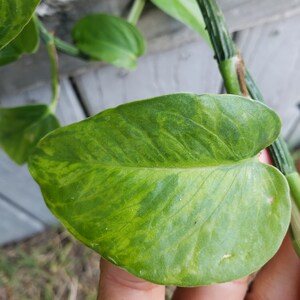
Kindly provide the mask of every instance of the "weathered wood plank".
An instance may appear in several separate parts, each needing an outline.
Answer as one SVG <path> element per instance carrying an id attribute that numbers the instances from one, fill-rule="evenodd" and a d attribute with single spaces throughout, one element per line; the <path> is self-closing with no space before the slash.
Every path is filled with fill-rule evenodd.
<path id="1" fill-rule="evenodd" d="M 0 155 L 0 159 L 1 163 L 0 168 L 1 175 L 0 176 L 0 189 L 2 194 L 12 203 L 14 203 L 30 213 L 38 219 L 45 224 L 52 224 L 56 223 L 55 218 L 49 212 L 42 198 L 38 185 L 34 182 L 29 173 L 26 165 L 22 166 L 19 166 L 12 162 L 1 150 Z M 2 223 L 2 219 L 0 223 Z"/>
<path id="2" fill-rule="evenodd" d="M 300 13 L 300 0 L 263 0 L 218 0 L 219 3 L 226 17 L 229 28 L 233 31 L 241 30 L 262 24 L 267 22 L 274 21 L 289 17 Z M 69 5 L 64 5 L 65 9 L 60 8 L 55 15 L 47 19 L 48 26 L 63 36 L 67 35 L 75 21 L 81 17 L 91 12 L 104 11 L 125 17 L 127 16 L 129 4 L 133 1 L 127 0 L 120 1 L 118 0 L 100 1 L 96 0 L 87 0 L 85 1 L 75 0 L 69 1 Z M 141 21 L 141 26 L 147 30 L 150 38 L 158 35 L 157 33 L 169 34 L 171 28 L 179 30 L 179 26 L 167 19 L 167 24 L 161 15 L 157 20 L 161 23 L 152 22 L 152 27 L 144 27 L 142 24 L 144 20 Z M 149 5 L 146 14 L 153 16 L 153 6 Z M 155 10 L 154 14 L 158 13 Z"/>
<path id="3" fill-rule="evenodd" d="M 205 92 L 218 93 L 221 87 L 221 80 L 210 50 L 202 41 L 198 43 L 194 43 L 161 53 L 156 53 L 140 59 L 138 69 L 134 72 L 127 72 L 123 70 L 118 70 L 109 66 L 88 72 L 85 74 L 75 77 L 76 82 L 87 108 L 90 114 L 94 114 L 106 108 L 115 106 L 128 101 L 144 99 L 164 94 L 188 91 L 188 92 L 201 93 Z"/>
<path id="4" fill-rule="evenodd" d="M 225 14 L 226 19 L 229 27 L 232 31 L 238 31 L 270 22 L 281 20 L 295 15 L 300 13 L 300 0 L 289 0 L 287 1 L 277 0 L 219 0 L 220 5 Z"/>
<path id="5" fill-rule="evenodd" d="M 266 99 L 267 103 L 277 111 L 280 115 L 283 123 L 282 134 L 286 137 L 300 114 L 297 105 L 300 101 L 300 87 L 299 83 L 300 73 L 300 17 L 294 17 L 289 19 L 243 31 L 238 38 L 238 43 L 247 65 Z M 300 130 L 298 132 L 298 142 L 300 142 Z"/>
<path id="6" fill-rule="evenodd" d="M 43 231 L 45 229 L 44 225 L 40 222 L 32 218 L 26 213 L 25 213 L 9 203 L 0 197 L 0 233 L 1 231 L 0 238 L 0 245 L 2 245 L 22 239 Z"/>
<path id="7" fill-rule="evenodd" d="M 288 140 L 289 145 L 291 149 L 295 149 L 295 148 L 299 149 L 300 147 L 300 108 L 299 110 L 299 114 L 297 118 L 295 119 L 294 124 L 291 128 L 287 138 Z"/>
<path id="8" fill-rule="evenodd" d="M 42 83 L 50 80 L 50 67 L 45 48 L 42 44 L 39 51 L 34 55 L 24 57 L 13 64 L 5 66 L 0 68 L 0 78 L 6 78 L 0 81 L 0 91 L 3 96 L 12 94 L 17 90 L 21 91 L 33 85 L 37 86 Z M 148 42 L 148 47 L 147 52 L 153 52 L 171 48 L 183 43 L 192 39 L 197 39 L 198 35 L 180 24 L 163 13 L 155 9 L 151 9 L 145 13 L 139 25 Z M 102 5 L 102 3 L 111 3 L 107 1 L 88 1 L 86 6 L 81 2 L 72 10 L 63 16 L 63 24 L 59 23 L 62 18 L 60 14 L 46 19 L 47 27 L 58 35 L 63 37 L 70 42 L 70 32 L 72 25 L 79 17 L 91 12 L 100 11 L 112 12 L 112 7 L 119 7 L 116 5 Z M 73 75 L 91 68 L 97 68 L 103 64 L 99 62 L 86 62 L 63 54 L 59 54 L 59 64 L 60 74 L 65 75 Z M 120 11 L 115 8 L 113 12 L 120 16 Z"/>
<path id="9" fill-rule="evenodd" d="M 233 31 L 239 30 L 260 24 L 300 13 L 300 0 L 263 0 L 265 1 L 255 0 L 248 1 L 242 0 L 220 0 L 220 4 L 223 9 L 230 28 Z M 142 17 L 139 26 L 149 42 L 149 52 L 171 49 L 187 42 L 191 42 L 199 39 L 196 34 L 168 16 L 149 5 Z M 2 95 L 9 95 L 16 89 L 20 90 L 49 80 L 49 69 L 46 52 L 42 46 L 40 50 L 35 56 L 29 56 L 12 65 L 6 66 L 0 69 L 0 78 L 6 78 L 0 81 L 0 90 Z M 126 15 L 126 8 L 130 0 L 121 1 L 117 0 L 103 1 L 94 0 L 78 1 L 74 0 L 65 10 L 62 9 L 53 16 L 44 18 L 48 28 L 52 30 L 65 39 L 70 41 L 70 31 L 75 21 L 84 15 L 88 13 L 99 11 L 111 12 L 117 15 Z M 61 74 L 73 74 L 96 65 L 88 63 L 61 54 L 60 67 Z"/>
<path id="10" fill-rule="evenodd" d="M 3 195 L 12 202 L 29 212 L 45 224 L 51 224 L 56 223 L 55 219 L 49 212 L 45 205 L 38 187 L 31 177 L 27 169 L 27 166 L 18 166 L 13 162 L 2 152 L 0 152 L 0 158 L 1 162 L 0 167 L 0 190 Z M 85 118 L 83 112 L 71 87 L 67 79 L 62 80 L 62 91 L 57 114 L 62 124 L 68 124 Z M 31 102 L 38 102 L 49 103 L 51 96 L 51 91 L 48 85 L 29 91 L 26 93 L 0 99 L 1 106 L 13 106 Z"/>

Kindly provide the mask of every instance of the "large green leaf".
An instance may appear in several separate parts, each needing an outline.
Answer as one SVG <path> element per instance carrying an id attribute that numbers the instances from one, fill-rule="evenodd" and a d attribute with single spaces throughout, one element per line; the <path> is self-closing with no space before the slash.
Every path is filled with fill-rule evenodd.
<path id="1" fill-rule="evenodd" d="M 72 36 L 77 47 L 84 53 L 94 59 L 110 63 L 117 66 L 131 69 L 136 67 L 137 62 L 137 58 L 143 54 L 145 49 L 145 43 L 143 37 L 136 27 L 122 19 L 114 16 L 103 14 L 93 14 L 83 18 L 76 23 L 72 31 Z"/>
<path id="2" fill-rule="evenodd" d="M 279 171 L 258 161 L 258 153 L 276 138 L 280 129 L 280 121 L 277 115 L 263 104 L 241 97 L 230 95 L 211 95 L 175 94 L 123 105 L 100 113 L 84 121 L 56 130 L 41 140 L 30 159 L 29 170 L 40 186 L 48 207 L 67 228 L 80 240 L 110 261 L 136 275 L 156 283 L 192 286 L 228 281 L 248 274 L 256 270 L 272 257 L 278 248 L 288 228 L 290 213 L 290 204 L 286 180 Z"/>
<path id="3" fill-rule="evenodd" d="M 40 0 L 0 0 L 0 49 L 1 49 L 18 35 L 29 21 L 34 12 L 34 11 Z"/>
<path id="4" fill-rule="evenodd" d="M 34 53 L 38 49 L 39 43 L 39 36 L 37 24 L 37 21 L 35 17 L 33 17 L 18 36 L 2 49 L 0 51 L 0 65 L 4 65 L 10 63 L 19 59 L 23 54 L 28 53 Z"/>
<path id="5" fill-rule="evenodd" d="M 0 145 L 9 156 L 12 159 L 19 164 L 26 162 L 30 153 L 40 139 L 51 131 L 60 126 L 56 118 L 49 109 L 48 105 L 37 104 L 39 105 L 30 105 L 11 108 L 0 108 Z"/>
<path id="6" fill-rule="evenodd" d="M 151 0 L 153 3 L 167 14 L 171 16 L 181 22 L 193 29 L 201 35 L 207 42 L 210 46 L 210 39 L 206 30 L 205 29 L 205 23 L 202 16 L 201 12 L 196 0 Z"/>

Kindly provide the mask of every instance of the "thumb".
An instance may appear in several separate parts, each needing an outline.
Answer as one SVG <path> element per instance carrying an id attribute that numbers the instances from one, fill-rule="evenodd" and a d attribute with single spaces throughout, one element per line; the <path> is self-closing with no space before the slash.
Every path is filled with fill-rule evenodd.
<path id="1" fill-rule="evenodd" d="M 100 276 L 98 296 L 98 300 L 161 300 L 165 299 L 165 287 L 163 286 L 148 282 L 142 279 L 136 277 L 130 274 L 126 271 L 117 267 L 109 262 L 101 258 L 100 265 Z"/>

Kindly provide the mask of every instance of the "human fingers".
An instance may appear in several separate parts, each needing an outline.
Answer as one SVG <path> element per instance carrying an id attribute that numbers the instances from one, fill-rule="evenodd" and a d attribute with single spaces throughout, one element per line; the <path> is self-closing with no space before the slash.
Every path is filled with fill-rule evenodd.
<path id="1" fill-rule="evenodd" d="M 261 270 L 256 277 L 248 294 L 245 300 L 279 300 L 283 299 L 292 300 L 296 300 L 300 299 L 300 261 L 293 248 L 289 234 L 287 234 L 278 252 Z M 266 150 L 261 157 L 263 156 L 263 161 L 267 162 L 271 160 Z"/>
<path id="2" fill-rule="evenodd" d="M 260 154 L 259 156 L 259 160 L 264 163 L 272 165 L 272 160 L 270 155 L 268 151 L 269 150 L 264 149 Z"/>
<path id="3" fill-rule="evenodd" d="M 287 234 L 280 249 L 277 253 L 261 270 L 257 275 L 255 280 L 245 300 L 280 300 L 284 299 L 291 300 L 300 300 L 300 261 L 292 246 L 292 243 L 289 234 Z"/>
<path id="4" fill-rule="evenodd" d="M 100 276 L 98 296 L 98 300 L 161 300 L 165 299 L 165 286 L 157 285 L 136 277 L 130 274 L 124 270 L 119 268 L 107 261 L 101 258 L 100 265 Z"/>
<path id="5" fill-rule="evenodd" d="M 243 300 L 247 291 L 248 287 L 248 277 L 245 278 L 226 283 L 219 284 L 207 286 L 203 286 L 194 288 L 177 288 L 174 293 L 173 300 L 187 300 L 185 299 L 194 300 L 224 300 L 222 299 L 231 300 Z"/>

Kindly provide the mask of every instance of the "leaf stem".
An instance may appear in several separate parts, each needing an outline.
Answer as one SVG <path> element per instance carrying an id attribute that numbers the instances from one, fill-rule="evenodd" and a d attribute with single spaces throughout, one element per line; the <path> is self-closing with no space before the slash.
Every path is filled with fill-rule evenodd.
<path id="1" fill-rule="evenodd" d="M 134 2 L 132 6 L 128 16 L 127 19 L 128 22 L 134 25 L 136 25 L 139 19 L 145 5 L 146 1 L 147 0 L 134 0 Z"/>
<path id="2" fill-rule="evenodd" d="M 54 36 L 54 43 L 57 49 L 58 50 L 63 53 L 67 54 L 67 55 L 75 57 L 86 60 L 88 59 L 88 57 L 82 54 L 78 48 L 71 44 L 58 38 L 59 37 Z"/>
<path id="3" fill-rule="evenodd" d="M 51 67 L 51 76 L 52 94 L 52 98 L 50 103 L 49 106 L 50 111 L 54 113 L 55 112 L 59 97 L 60 89 L 59 79 L 58 72 L 58 59 L 55 45 L 54 36 L 50 33 L 47 30 L 39 20 L 38 19 L 39 28 L 42 40 L 43 40 L 46 46 L 48 55 L 50 61 Z"/>
<path id="4" fill-rule="evenodd" d="M 55 45 L 53 40 L 53 43 L 51 43 L 47 44 L 47 50 L 51 65 L 51 75 L 52 73 L 51 79 L 52 93 L 52 97 L 51 102 L 49 106 L 50 110 L 54 113 L 56 109 L 59 97 L 60 92 L 60 88 L 58 72 L 58 59 Z"/>
<path id="5" fill-rule="evenodd" d="M 231 36 L 227 28 L 226 23 L 224 17 L 215 0 L 211 1 L 203 0 L 197 0 L 199 6 L 206 26 L 206 30 L 208 31 L 213 48 L 215 52 L 215 57 L 219 65 L 223 61 L 230 59 L 236 55 L 237 55 L 237 50 L 235 44 L 231 38 Z"/>
<path id="6" fill-rule="evenodd" d="M 201 10 L 215 53 L 215 57 L 218 62 L 221 74 L 224 80 L 225 87 L 228 93 L 249 96 L 253 99 L 263 102 L 265 101 L 257 86 L 247 69 L 245 68 L 243 60 L 237 50 L 230 34 L 226 26 L 224 18 L 216 0 L 197 0 L 199 6 Z M 294 245 L 298 254 L 300 254 L 300 177 L 296 170 L 294 162 L 286 144 L 282 137 L 280 137 L 268 148 L 274 164 L 285 176 L 288 182 L 290 188 L 292 199 L 294 212 L 292 213 L 291 226 L 293 234 L 297 241 Z"/>
<path id="7" fill-rule="evenodd" d="M 219 69 L 224 81 L 225 89 L 226 87 L 227 92 L 232 94 L 244 96 L 249 96 L 248 90 L 245 83 L 243 85 L 242 82 L 242 78 L 244 78 L 244 69 L 242 68 L 243 64 L 241 61 L 241 57 L 238 55 L 234 55 L 234 56 L 228 59 L 219 62 Z"/>
<path id="8" fill-rule="evenodd" d="M 57 50 L 61 52 L 70 56 L 78 58 L 84 60 L 90 60 L 90 57 L 84 54 L 75 46 L 65 41 L 64 41 L 50 33 L 46 28 L 40 19 L 38 19 L 38 25 L 40 32 L 41 39 L 46 43 L 49 38 L 50 34 L 51 35 L 55 46 Z"/>

